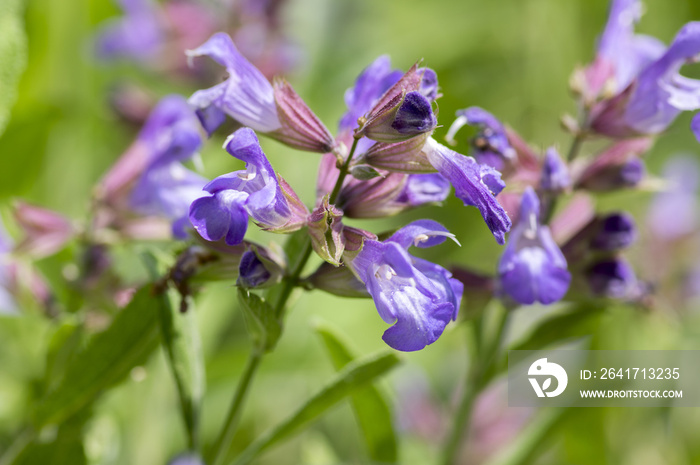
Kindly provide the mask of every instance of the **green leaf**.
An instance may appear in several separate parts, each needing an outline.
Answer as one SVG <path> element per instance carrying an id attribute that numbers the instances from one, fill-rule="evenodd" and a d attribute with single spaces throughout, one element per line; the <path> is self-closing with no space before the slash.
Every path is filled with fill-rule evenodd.
<path id="1" fill-rule="evenodd" d="M 396 436 L 393 425 L 391 412 L 388 402 L 377 387 L 370 385 L 351 395 L 351 403 L 366 444 L 370 458 L 377 462 L 386 463 L 397 463 L 397 445 Z M 316 329 L 322 340 L 336 370 L 340 370 L 356 358 L 341 337 L 334 329 L 327 325 L 318 325 Z"/>
<path id="2" fill-rule="evenodd" d="M 162 337 L 169 364 L 175 380 L 180 402 L 180 407 L 187 432 L 190 449 L 196 450 L 198 441 L 199 418 L 201 409 L 201 403 L 205 387 L 204 363 L 195 311 L 190 301 L 188 311 L 184 313 L 179 312 L 181 297 L 176 291 L 171 289 L 159 297 L 163 299 L 163 304 L 158 305 Z"/>
<path id="3" fill-rule="evenodd" d="M 36 427 L 42 427 L 48 424 L 60 423 L 82 408 L 94 401 L 106 389 L 118 383 L 136 366 L 144 362 L 158 344 L 158 325 L 157 320 L 158 310 L 153 307 L 164 305 L 164 300 L 151 295 L 151 285 L 147 285 L 138 291 L 127 306 L 119 312 L 106 330 L 94 336 L 82 351 L 78 353 L 67 363 L 64 379 L 41 400 L 33 414 Z"/>
<path id="4" fill-rule="evenodd" d="M 27 43 L 23 20 L 23 0 L 3 0 L 0 4 L 0 49 L 0 104 L 0 135 L 3 132 L 9 118 L 11 108 L 16 99 L 17 93 L 16 89 L 20 77 L 25 68 L 27 59 Z"/>
<path id="5" fill-rule="evenodd" d="M 385 352 L 360 359 L 350 363 L 328 384 L 312 397 L 302 406 L 281 423 L 261 436 L 246 449 L 233 464 L 237 465 L 243 465 L 248 463 L 266 449 L 301 430 L 307 425 L 342 400 L 368 385 L 398 365 L 401 360 L 393 353 Z"/>
<path id="6" fill-rule="evenodd" d="M 258 296 L 238 287 L 238 296 L 249 331 L 255 347 L 258 350 L 266 352 L 272 350 L 276 344 L 281 334 L 281 323 L 271 306 L 265 301 Z"/>

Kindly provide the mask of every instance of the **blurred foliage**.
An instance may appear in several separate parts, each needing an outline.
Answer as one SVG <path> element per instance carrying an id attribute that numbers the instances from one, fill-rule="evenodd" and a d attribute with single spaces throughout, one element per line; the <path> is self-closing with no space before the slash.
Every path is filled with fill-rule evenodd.
<path id="1" fill-rule="evenodd" d="M 361 70 L 379 54 L 390 54 L 395 66 L 405 68 L 421 58 L 438 73 L 442 90 L 438 139 L 442 139 L 456 109 L 479 104 L 500 117 L 536 147 L 567 146 L 570 138 L 558 128 L 559 116 L 575 109 L 566 87 L 573 68 L 589 61 L 606 18 L 607 0 L 386 0 L 288 0 L 283 26 L 303 52 L 290 82 L 331 129 L 344 111 L 343 94 Z M 50 282 L 67 314 L 57 322 L 32 311 L 20 318 L 0 316 L 0 454 L 31 419 L 67 418 L 58 428 L 42 432 L 21 463 L 162 464 L 185 448 L 186 434 L 179 417 L 177 392 L 162 349 L 145 359 L 155 346 L 155 313 L 137 298 L 119 317 L 123 324 L 88 338 L 80 332 L 85 315 L 73 314 L 88 297 L 71 288 L 64 262 L 53 257 L 37 263 Z M 97 25 L 120 13 L 112 2 L 101 0 L 0 0 L 0 203 L 4 208 L 19 197 L 56 210 L 80 222 L 86 220 L 93 186 L 136 136 L 137 128 L 121 122 L 111 109 L 109 95 L 119 82 L 139 82 L 155 98 L 170 92 L 191 93 L 191 83 L 163 80 L 129 63 L 110 64 L 94 59 L 92 43 Z M 310 321 L 318 317 L 333 323 L 365 355 L 385 347 L 380 338 L 385 327 L 370 300 L 344 299 L 316 292 L 301 295 L 285 321 L 285 332 L 261 368 L 231 450 L 238 453 L 318 390 L 335 375 Z M 693 409 L 596 409 L 578 409 L 556 423 L 531 459 L 539 464 L 700 464 L 700 418 Z M 697 313 L 662 307 L 651 311 L 619 305 L 583 314 L 581 309 L 527 307 L 515 311 L 507 343 L 529 348 L 558 336 L 585 337 L 594 349 L 699 348 L 700 320 Z M 250 346 L 235 290 L 227 284 L 210 284 L 197 300 L 197 314 L 206 369 L 207 391 L 202 404 L 201 432 L 206 447 L 215 440 L 236 381 L 242 372 Z M 298 464 L 367 463 L 369 455 L 349 402 L 317 419 L 307 431 L 265 453 L 256 464 Z M 460 263 L 493 273 L 499 250 L 475 209 L 466 209 L 452 197 L 443 208 L 429 207 L 389 219 L 371 221 L 371 230 L 392 229 L 416 218 L 433 217 L 459 236 L 462 248 L 448 243 L 420 254 L 441 264 Z M 427 391 L 443 413 L 454 409 L 454 395 L 465 368 L 464 328 L 451 324 L 440 341 L 422 351 L 404 355 L 405 363 L 387 379 L 395 416 L 408 406 L 396 402 L 398 382 L 427 379 Z M 262 144 L 273 165 L 308 204 L 312 202 L 318 156 L 294 151 L 265 139 Z M 700 17 L 700 3 L 695 0 L 646 0 L 647 13 L 639 28 L 668 42 L 683 23 Z M 665 158 L 680 151 L 698 155 L 698 146 L 689 129 L 690 115 L 682 115 L 648 155 L 649 169 L 657 175 Z M 404 431 L 400 423 L 399 464 L 434 463 L 440 441 Z M 626 208 L 642 219 L 649 196 L 623 192 L 597 197 L 600 209 Z M 221 136 L 207 143 L 202 152 L 206 175 L 214 177 L 237 166 L 221 149 Z M 134 250 L 119 250 L 114 257 L 114 272 L 130 282 L 148 275 Z M 23 67 L 22 11 L 28 56 L 8 122 L 2 110 L 14 97 L 13 82 Z M 124 351 L 131 362 L 104 379 L 99 372 Z M 104 388 L 126 377 L 116 389 L 83 392 L 83 379 L 102 379 L 95 387 Z M 90 358 L 95 372 L 69 368 L 80 358 Z M 70 379 L 52 380 L 56 364 L 66 365 Z M 642 249 L 632 250 L 640 270 L 647 266 Z M 61 258 L 78 256 L 79 246 L 61 252 Z M 280 239 L 259 233 L 253 237 L 263 242 Z M 463 140 L 456 149 L 466 154 L 468 146 Z M 45 386 L 55 386 L 46 398 Z M 544 319 L 554 323 L 537 328 Z"/>

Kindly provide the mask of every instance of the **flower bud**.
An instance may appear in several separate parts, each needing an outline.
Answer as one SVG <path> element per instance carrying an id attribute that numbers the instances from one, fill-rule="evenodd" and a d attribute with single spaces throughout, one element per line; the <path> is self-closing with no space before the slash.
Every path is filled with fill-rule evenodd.
<path id="1" fill-rule="evenodd" d="M 335 145 L 333 137 L 320 120 L 286 81 L 281 79 L 276 79 L 273 84 L 275 102 L 277 107 L 277 112 L 281 127 L 268 135 L 290 146 L 301 150 L 322 153 L 326 153 L 332 151 Z"/>
<path id="2" fill-rule="evenodd" d="M 576 187 L 596 191 L 608 191 L 628 187 L 634 187 L 642 180 L 645 174 L 645 168 L 640 156 L 649 149 L 652 141 L 648 138 L 637 138 L 617 142 L 597 156 L 584 170 L 580 175 L 576 183 Z"/>
<path id="3" fill-rule="evenodd" d="M 343 235 L 343 227 L 342 220 L 343 212 L 333 205 L 328 204 L 328 195 L 323 200 L 322 204 L 313 211 L 309 216 L 308 221 L 309 233 L 311 237 L 312 245 L 317 254 L 327 262 L 335 266 L 339 266 L 341 258 L 345 248 L 345 243 Z"/>
<path id="4" fill-rule="evenodd" d="M 615 257 L 595 263 L 586 270 L 586 276 L 591 292 L 597 296 L 625 300 L 637 300 L 644 296 L 647 287 L 642 283 L 638 281 L 633 269 L 628 262 L 619 257 Z"/>
<path id="5" fill-rule="evenodd" d="M 239 267 L 239 274 L 236 285 L 243 288 L 258 288 L 269 287 L 276 284 L 281 280 L 283 273 L 283 265 L 279 257 L 275 257 L 268 249 L 254 245 L 250 245 L 249 249 L 241 256 Z"/>
<path id="6" fill-rule="evenodd" d="M 596 250 L 609 251 L 618 250 L 629 247 L 637 238 L 637 233 L 635 223 L 633 217 L 625 213 L 616 213 L 610 214 L 597 220 L 597 231 L 593 236 L 591 240 L 591 247 Z"/>
<path id="7" fill-rule="evenodd" d="M 377 141 L 390 143 L 404 141 L 416 136 L 430 132 L 437 126 L 437 119 L 432 110 L 431 102 L 417 90 L 395 96 L 386 106 L 382 108 L 376 113 L 371 115 L 355 134 L 355 138 L 365 137 Z"/>
<path id="8" fill-rule="evenodd" d="M 558 152 L 555 148 L 551 147 L 546 152 L 542 168 L 542 174 L 540 182 L 540 186 L 543 190 L 555 192 L 560 192 L 566 190 L 571 184 L 568 168 L 566 164 L 561 158 Z"/>

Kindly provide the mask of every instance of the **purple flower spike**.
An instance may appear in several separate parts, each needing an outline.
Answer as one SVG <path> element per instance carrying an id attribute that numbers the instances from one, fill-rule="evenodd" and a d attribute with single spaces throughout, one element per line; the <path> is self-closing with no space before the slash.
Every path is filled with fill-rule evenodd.
<path id="1" fill-rule="evenodd" d="M 121 57 L 131 58 L 140 61 L 145 61 L 153 59 L 162 47 L 164 39 L 158 13 L 153 3 L 149 0 L 120 0 L 120 4 L 125 13 L 124 17 L 110 23 L 100 31 L 97 41 L 97 52 L 100 57 L 107 59 L 113 59 Z"/>
<path id="2" fill-rule="evenodd" d="M 624 213 L 613 213 L 604 217 L 599 220 L 598 230 L 591 240 L 591 247 L 598 250 L 611 251 L 618 250 L 629 247 L 637 239 L 637 231 L 634 219 L 631 215 Z"/>
<path id="3" fill-rule="evenodd" d="M 243 125 L 261 132 L 271 132 L 281 128 L 274 97 L 273 87 L 261 72 L 240 54 L 230 37 L 224 33 L 216 33 L 210 39 L 198 48 L 186 52 L 189 58 L 204 56 L 208 56 L 226 69 L 230 77 L 226 81 L 211 88 L 195 92 L 189 99 L 189 103 L 198 109 L 202 118 L 202 112 L 210 112 L 209 107 L 213 106 L 224 112 Z M 209 133 L 213 128 L 213 124 L 205 125 Z"/>
<path id="4" fill-rule="evenodd" d="M 245 234 L 249 215 L 260 226 L 269 230 L 293 228 L 290 223 L 298 223 L 297 230 L 303 222 L 297 216 L 289 204 L 290 196 L 282 189 L 275 173 L 260 146 L 254 131 L 248 128 L 241 128 L 226 140 L 224 147 L 232 156 L 246 162 L 246 170 L 237 171 L 218 177 L 203 187 L 211 196 L 202 197 L 193 202 L 190 208 L 190 221 L 203 238 L 210 241 L 217 241 L 223 238 L 228 245 L 235 245 L 241 242 Z"/>
<path id="5" fill-rule="evenodd" d="M 679 73 L 681 66 L 700 54 L 700 22 L 692 22 L 685 25 L 679 32 L 671 45 L 661 57 L 642 71 L 639 76 L 637 83 L 626 107 L 625 119 L 632 128 L 641 133 L 657 133 L 665 130 L 681 111 L 691 111 L 700 109 L 700 80 L 686 78 Z"/>
<path id="6" fill-rule="evenodd" d="M 436 341 L 448 323 L 456 318 L 464 286 L 452 277 L 447 270 L 433 263 L 411 256 L 406 250 L 413 245 L 427 247 L 440 243 L 452 235 L 438 223 L 428 220 L 421 220 L 412 223 L 398 231 L 384 242 L 366 240 L 363 249 L 348 265 L 365 285 L 375 304 L 382 319 L 393 326 L 384 332 L 383 339 L 392 348 L 403 351 L 417 351 Z"/>
<path id="7" fill-rule="evenodd" d="M 516 153 L 509 143 L 505 127 L 495 116 L 479 107 L 471 107 L 456 112 L 457 118 L 450 127 L 445 138 L 452 146 L 456 143 L 454 137 L 459 130 L 465 125 L 478 126 L 479 131 L 472 141 L 477 161 L 487 164 L 499 170 L 503 169 L 505 164 L 514 160 Z"/>
<path id="8" fill-rule="evenodd" d="M 430 138 L 426 144 L 425 152 L 432 166 L 454 186 L 456 196 L 468 206 L 476 206 L 499 244 L 505 244 L 505 233 L 509 231 L 511 226 L 511 221 L 505 211 L 495 198 L 505 186 L 500 177 L 500 173 L 487 165 L 480 165 L 472 158 L 461 155 L 437 143 Z"/>
<path id="9" fill-rule="evenodd" d="M 523 195 L 518 222 L 511 233 L 508 243 L 500 260 L 498 269 L 501 289 L 516 302 L 523 304 L 532 304 L 536 302 L 551 304 L 563 298 L 567 291 L 572 277 L 567 270 L 566 259 L 552 237 L 548 226 L 540 224 L 539 218 L 540 210 L 539 198 L 529 186 Z"/>
<path id="10" fill-rule="evenodd" d="M 571 181 L 566 163 L 561 158 L 557 150 L 553 148 L 549 148 L 546 152 L 542 169 L 542 175 L 540 183 L 540 187 L 547 191 L 553 191 L 560 192 L 566 189 L 571 185 Z"/>

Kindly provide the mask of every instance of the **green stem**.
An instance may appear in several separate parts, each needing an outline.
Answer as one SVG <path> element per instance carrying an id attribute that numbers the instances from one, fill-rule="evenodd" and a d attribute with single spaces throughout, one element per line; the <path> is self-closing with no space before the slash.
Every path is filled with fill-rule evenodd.
<path id="1" fill-rule="evenodd" d="M 214 465 L 220 465 L 224 462 L 234 436 L 245 398 L 252 380 L 256 373 L 262 358 L 262 354 L 255 349 L 251 353 L 246 366 L 237 386 L 234 397 L 222 430 L 217 440 L 213 456 L 213 460 L 209 461 Z"/>
<path id="2" fill-rule="evenodd" d="M 496 328 L 492 337 L 487 339 L 483 337 L 484 329 L 486 322 L 483 317 L 476 321 L 476 332 L 482 341 L 478 346 L 478 350 L 471 362 L 466 375 L 464 390 L 451 432 L 443 451 L 442 465 L 453 465 L 457 463 L 460 450 L 466 439 L 474 403 L 478 395 L 488 383 L 493 365 L 498 358 L 497 356 L 505 330 L 509 313 L 507 309 L 501 308 L 497 316 Z"/>
<path id="3" fill-rule="evenodd" d="M 568 152 L 567 157 L 567 163 L 573 161 L 578 155 L 581 147 L 583 143 L 587 137 L 587 133 L 585 131 L 581 131 L 576 134 L 573 140 Z"/>
<path id="4" fill-rule="evenodd" d="M 349 154 L 347 158 L 343 164 L 340 169 L 340 173 L 329 199 L 329 204 L 334 204 L 336 201 L 342 187 L 345 177 L 347 176 L 350 164 L 357 146 L 357 144 L 359 139 L 355 138 L 351 147 Z"/>
<path id="5" fill-rule="evenodd" d="M 212 455 L 213 459 L 208 462 L 214 465 L 219 465 L 223 463 L 230 448 L 246 396 L 264 354 L 254 349 L 250 355 L 247 365 L 237 387 L 222 430 L 218 438 Z M 311 240 L 307 237 L 303 250 L 290 272 L 283 280 L 282 285 L 283 287 L 273 308 L 276 317 L 281 318 L 294 289 L 299 284 L 301 275 L 313 251 Z M 354 139 L 349 155 L 341 167 L 339 175 L 329 199 L 331 204 L 336 201 L 349 170 L 350 163 L 357 146 L 358 139 Z"/>

